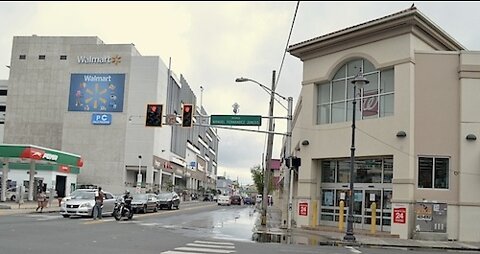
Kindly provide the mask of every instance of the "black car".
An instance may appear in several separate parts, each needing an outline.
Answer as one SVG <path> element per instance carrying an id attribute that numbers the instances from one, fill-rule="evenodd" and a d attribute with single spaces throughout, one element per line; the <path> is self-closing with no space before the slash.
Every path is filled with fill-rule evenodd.
<path id="1" fill-rule="evenodd" d="M 165 207 L 166 208 L 171 210 L 174 206 L 177 209 L 179 209 L 180 201 L 180 199 L 177 193 L 175 192 L 164 192 L 166 193 L 161 193 L 157 195 L 158 204 L 158 208 L 161 209 Z"/>
<path id="2" fill-rule="evenodd" d="M 242 200 L 240 196 L 238 195 L 234 195 L 232 196 L 231 197 L 231 204 L 234 205 L 241 205 L 241 200 Z"/>
<path id="3" fill-rule="evenodd" d="M 157 203 L 158 205 L 158 201 L 156 196 L 157 195 L 148 193 L 146 194 L 134 194 L 132 195 L 133 199 L 132 200 L 131 205 L 135 213 L 146 213 L 149 211 L 156 212 L 158 208 Z"/>

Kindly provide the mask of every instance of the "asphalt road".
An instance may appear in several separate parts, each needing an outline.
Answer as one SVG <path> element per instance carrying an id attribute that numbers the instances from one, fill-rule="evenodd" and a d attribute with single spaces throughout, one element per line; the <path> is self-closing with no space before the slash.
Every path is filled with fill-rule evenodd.
<path id="1" fill-rule="evenodd" d="M 95 221 L 90 218 L 64 218 L 57 213 L 29 214 L 5 215 L 0 217 L 0 254 L 86 254 L 147 254 L 236 253 L 254 254 L 309 253 L 350 254 L 355 253 L 370 253 L 374 254 L 387 253 L 391 254 L 402 253 L 433 253 L 426 250 L 419 251 L 404 249 L 373 249 L 353 248 L 346 246 L 326 246 L 304 245 L 272 243 L 260 243 L 252 240 L 253 227 L 258 215 L 252 206 L 236 206 L 222 207 L 210 202 L 198 202 L 181 205 L 180 210 L 162 210 L 156 213 L 136 214 L 133 220 L 116 222 L 112 217 L 106 217 L 102 220 Z"/>

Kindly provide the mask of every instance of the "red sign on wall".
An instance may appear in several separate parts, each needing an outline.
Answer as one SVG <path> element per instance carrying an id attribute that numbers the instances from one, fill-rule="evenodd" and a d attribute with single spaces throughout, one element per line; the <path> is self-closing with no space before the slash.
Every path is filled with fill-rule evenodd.
<path id="1" fill-rule="evenodd" d="M 401 224 L 405 224 L 406 222 L 406 208 L 394 208 L 394 223 Z"/>
<path id="2" fill-rule="evenodd" d="M 299 207 L 298 212 L 299 210 L 299 216 L 308 216 L 308 203 L 306 202 L 301 202 L 303 203 L 299 203 Z"/>

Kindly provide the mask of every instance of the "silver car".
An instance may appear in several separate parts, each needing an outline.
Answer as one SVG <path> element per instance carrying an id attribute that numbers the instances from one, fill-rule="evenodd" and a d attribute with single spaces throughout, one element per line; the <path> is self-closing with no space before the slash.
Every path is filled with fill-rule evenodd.
<path id="1" fill-rule="evenodd" d="M 60 214 L 65 218 L 72 216 L 93 217 L 93 208 L 95 204 L 95 192 L 86 191 L 88 192 L 80 192 L 73 196 L 71 196 L 71 199 L 67 200 L 61 208 Z M 102 216 L 112 215 L 115 203 L 116 200 L 112 194 L 108 192 L 104 192 L 104 199 L 102 211 Z"/>

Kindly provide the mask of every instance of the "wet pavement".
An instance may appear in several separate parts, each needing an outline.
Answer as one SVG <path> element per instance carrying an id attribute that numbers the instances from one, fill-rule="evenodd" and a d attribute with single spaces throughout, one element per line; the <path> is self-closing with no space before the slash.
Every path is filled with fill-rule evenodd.
<path id="1" fill-rule="evenodd" d="M 382 247 L 393 247 L 414 249 L 423 248 L 433 249 L 454 250 L 480 251 L 480 242 L 441 241 L 433 241 L 406 239 L 401 239 L 385 232 L 379 232 L 373 235 L 368 231 L 354 229 L 354 233 L 356 238 L 355 242 L 344 241 L 343 239 L 345 232 L 341 232 L 335 227 L 320 226 L 312 227 L 292 228 L 290 232 L 282 228 L 281 219 L 281 210 L 275 206 L 267 207 L 267 225 L 261 225 L 260 217 L 259 215 L 255 225 L 254 234 L 254 240 L 261 242 L 274 242 L 292 244 L 321 245 L 340 246 Z"/>

